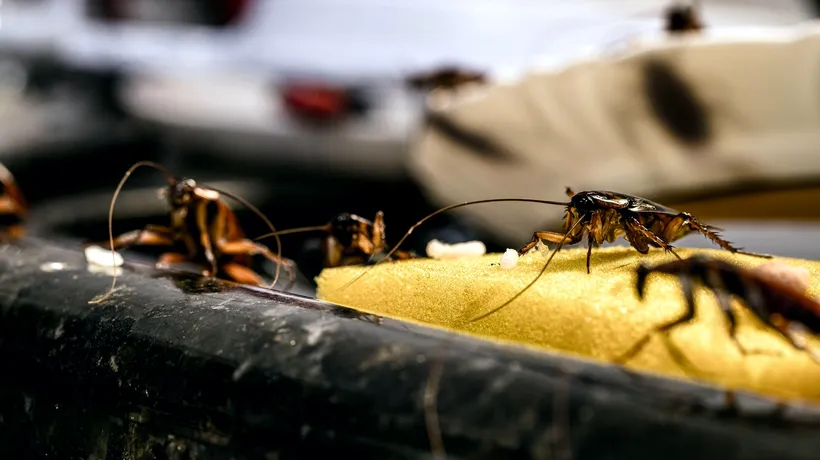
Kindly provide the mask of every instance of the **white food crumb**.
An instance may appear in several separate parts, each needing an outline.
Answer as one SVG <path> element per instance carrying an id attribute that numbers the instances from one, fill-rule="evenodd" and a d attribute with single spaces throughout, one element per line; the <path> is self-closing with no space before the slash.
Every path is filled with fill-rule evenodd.
<path id="1" fill-rule="evenodd" d="M 436 259 L 454 259 L 468 257 L 477 257 L 486 254 L 486 249 L 485 244 L 479 241 L 474 241 L 452 244 L 444 243 L 435 239 L 429 242 L 426 248 L 426 252 L 429 257 Z"/>
<path id="2" fill-rule="evenodd" d="M 513 268 L 517 265 L 518 259 L 518 252 L 513 249 L 507 249 L 501 257 L 500 264 L 502 268 L 507 269 Z"/>
<path id="3" fill-rule="evenodd" d="M 123 265 L 124 261 L 122 256 L 118 253 L 114 251 L 114 257 L 112 261 L 112 251 L 109 249 L 105 249 L 98 246 L 90 246 L 85 249 L 85 253 L 86 259 L 89 264 L 106 267 L 118 267 Z M 111 265 L 113 261 L 114 265 Z"/>
<path id="4" fill-rule="evenodd" d="M 809 270 L 803 267 L 796 267 L 780 262 L 771 262 L 762 264 L 753 268 L 752 271 L 776 281 L 792 286 L 802 292 L 807 291 L 811 276 Z"/>

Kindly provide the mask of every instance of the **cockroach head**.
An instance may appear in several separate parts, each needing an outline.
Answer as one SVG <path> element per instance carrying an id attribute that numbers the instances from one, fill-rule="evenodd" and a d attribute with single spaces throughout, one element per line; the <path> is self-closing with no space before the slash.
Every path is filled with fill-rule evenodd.
<path id="1" fill-rule="evenodd" d="M 569 204 L 569 208 L 574 208 L 578 213 L 584 214 L 589 213 L 598 209 L 599 207 L 591 195 L 587 193 L 583 192 L 579 192 L 571 197 Z"/>
<path id="2" fill-rule="evenodd" d="M 352 243 L 353 234 L 357 232 L 359 223 L 354 215 L 349 213 L 340 213 L 332 219 L 330 227 L 330 231 L 334 238 L 344 245 L 348 245 Z"/>
<path id="3" fill-rule="evenodd" d="M 173 207 L 183 207 L 189 205 L 192 200 L 197 185 L 194 179 L 184 178 L 171 185 L 170 192 L 167 197 L 169 204 Z"/>
<path id="4" fill-rule="evenodd" d="M 666 30 L 669 32 L 679 32 L 699 29 L 700 27 L 698 19 L 698 14 L 696 10 L 693 6 L 676 4 L 668 8 L 666 12 Z"/>

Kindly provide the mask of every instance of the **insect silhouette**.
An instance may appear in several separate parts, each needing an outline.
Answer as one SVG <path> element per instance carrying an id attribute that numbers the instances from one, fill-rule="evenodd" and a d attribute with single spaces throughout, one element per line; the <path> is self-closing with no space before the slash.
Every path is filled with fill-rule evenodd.
<path id="1" fill-rule="evenodd" d="M 325 268 L 353 265 L 367 264 L 374 255 L 382 253 L 386 248 L 384 213 L 379 210 L 372 221 L 351 213 L 341 213 L 337 215 L 329 222 L 323 225 L 282 230 L 257 237 L 257 241 L 271 236 L 313 231 L 320 231 L 327 234 L 322 241 L 322 249 L 325 256 L 324 263 Z M 404 260 L 419 257 L 415 254 L 407 251 L 397 251 L 391 255 L 396 260 Z"/>
<path id="2" fill-rule="evenodd" d="M 653 54 L 642 59 L 637 68 L 637 90 L 641 93 L 645 109 L 654 121 L 673 139 L 682 146 L 690 150 L 702 149 L 714 137 L 716 112 L 699 89 L 670 58 L 663 58 Z M 666 9 L 664 16 L 664 30 L 670 36 L 684 36 L 699 32 L 704 28 L 700 19 L 698 5 L 685 5 L 676 3 Z M 639 137 L 636 132 L 633 118 L 620 116 L 615 119 L 631 143 L 637 144 Z M 634 103 L 630 99 L 627 103 Z"/>
<path id="3" fill-rule="evenodd" d="M 23 224 L 26 215 L 28 211 L 28 207 L 23 195 L 12 173 L 0 162 L 0 206 L 0 241 L 10 241 L 22 237 L 25 232 Z"/>
<path id="4" fill-rule="evenodd" d="M 564 190 L 571 201 L 563 202 L 518 198 L 489 199 L 455 204 L 437 210 L 413 225 L 392 250 L 397 249 L 413 230 L 435 215 L 460 207 L 484 203 L 518 201 L 563 206 L 566 210 L 564 222 L 564 232 L 536 231 L 529 242 L 518 251 L 519 255 L 527 253 L 541 241 L 551 242 L 557 244 L 537 277 L 514 296 L 499 306 L 469 322 L 476 322 L 501 310 L 520 296 L 536 283 L 545 272 L 557 252 L 566 244 L 578 244 L 586 234 L 588 247 L 586 259 L 587 274 L 590 270 L 592 248 L 606 242 L 613 242 L 621 236 L 640 254 L 647 254 L 651 247 L 663 249 L 680 259 L 671 243 L 695 231 L 702 234 L 721 248 L 730 252 L 771 259 L 771 255 L 748 252 L 723 239 L 719 234 L 722 229 L 703 223 L 690 214 L 672 209 L 644 198 L 611 191 L 584 191 L 577 193 L 568 187 Z M 343 289 L 365 275 L 366 271 L 339 288 Z"/>
<path id="5" fill-rule="evenodd" d="M 469 83 L 477 83 L 482 84 L 487 82 L 485 74 L 481 72 L 466 70 L 453 66 L 444 66 L 430 72 L 415 74 L 407 77 L 406 81 L 409 86 L 417 90 L 425 90 L 429 91 L 437 89 L 441 89 L 452 90 Z"/>
<path id="6" fill-rule="evenodd" d="M 687 307 L 686 312 L 678 318 L 655 328 L 615 361 L 625 363 L 639 353 L 647 344 L 653 333 L 662 333 L 664 338 L 669 331 L 695 318 L 694 284 L 699 283 L 713 292 L 721 310 L 728 320 L 728 334 L 743 355 L 766 353 L 746 349 L 736 337 L 737 325 L 735 314 L 730 305 L 732 295 L 744 302 L 747 309 L 770 329 L 776 332 L 797 350 L 807 352 L 814 361 L 820 363 L 820 355 L 808 348 L 802 335 L 806 332 L 820 334 L 820 302 L 809 297 L 791 285 L 722 260 L 697 255 L 686 259 L 668 262 L 651 267 L 642 264 L 637 268 L 636 287 L 639 298 L 643 299 L 647 280 L 652 273 L 678 276 L 680 280 Z"/>
<path id="7" fill-rule="evenodd" d="M 268 248 L 245 238 L 235 214 L 222 199 L 223 195 L 236 201 L 258 215 L 272 231 L 276 230 L 267 217 L 244 199 L 215 188 L 199 185 L 191 178 L 178 179 L 161 165 L 148 161 L 134 163 L 124 175 L 113 195 L 109 211 L 109 241 L 113 260 L 115 250 L 133 245 L 165 246 L 179 249 L 161 255 L 157 265 L 163 267 L 188 262 L 202 267 L 202 274 L 207 277 L 216 277 L 223 273 L 230 279 L 240 283 L 266 286 L 261 276 L 250 268 L 251 256 L 260 255 L 277 264 L 276 274 L 270 287 L 274 286 L 278 280 L 280 269 L 284 265 L 289 275 L 288 290 L 295 282 L 296 274 L 293 262 L 281 256 L 281 246 L 277 235 L 277 254 L 273 254 Z M 117 196 L 131 174 L 141 166 L 154 168 L 165 176 L 169 185 L 161 191 L 168 203 L 170 222 L 169 226 L 149 225 L 142 229 L 131 231 L 114 238 L 113 233 L 113 214 Z M 106 299 L 114 290 L 116 279 L 115 271 L 110 289 L 106 294 L 89 302 L 98 303 Z"/>
<path id="8" fill-rule="evenodd" d="M 647 59 L 642 68 L 643 89 L 649 109 L 665 130 L 679 142 L 691 148 L 702 146 L 708 142 L 713 136 L 713 117 L 709 108 L 691 84 L 670 64 L 658 58 Z"/>
<path id="9" fill-rule="evenodd" d="M 676 4 L 668 8 L 665 13 L 665 31 L 670 34 L 679 34 L 702 31 L 705 27 L 700 16 L 700 7 L 699 2 L 694 2 L 690 5 L 686 5 Z"/>

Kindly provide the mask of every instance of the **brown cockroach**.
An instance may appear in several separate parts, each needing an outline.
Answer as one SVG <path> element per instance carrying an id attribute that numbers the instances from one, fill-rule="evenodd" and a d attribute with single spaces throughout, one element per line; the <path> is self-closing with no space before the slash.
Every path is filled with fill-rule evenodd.
<path id="1" fill-rule="evenodd" d="M 392 250 L 397 249 L 413 230 L 430 218 L 445 211 L 474 204 L 511 201 L 537 203 L 564 206 L 566 210 L 563 233 L 536 230 L 531 240 L 518 251 L 519 255 L 527 253 L 543 240 L 557 244 L 537 277 L 513 297 L 494 309 L 470 321 L 475 322 L 494 314 L 516 299 L 537 282 L 545 272 L 556 253 L 566 244 L 578 244 L 586 234 L 588 247 L 586 261 L 587 272 L 589 274 L 592 248 L 606 242 L 611 243 L 621 236 L 641 254 L 647 254 L 650 247 L 660 248 L 671 253 L 680 259 L 671 243 L 684 237 L 694 231 L 702 234 L 721 248 L 734 253 L 771 259 L 771 255 L 748 252 L 723 239 L 719 234 L 722 229 L 702 223 L 689 213 L 677 211 L 644 198 L 611 191 L 584 191 L 576 193 L 568 186 L 565 191 L 570 198 L 569 202 L 514 198 L 480 200 L 452 205 L 437 210 L 413 225 Z M 366 273 L 365 271 L 339 289 L 344 289 Z"/>
<path id="2" fill-rule="evenodd" d="M 437 89 L 453 90 L 467 83 L 477 83 L 481 84 L 486 83 L 486 75 L 482 72 L 467 70 L 454 66 L 443 66 L 430 72 L 414 74 L 407 77 L 406 81 L 409 86 L 417 90 L 424 90 L 431 91 Z"/>
<path id="3" fill-rule="evenodd" d="M 329 222 L 323 225 L 282 230 L 255 238 L 257 241 L 271 236 L 313 231 L 319 231 L 327 233 L 322 242 L 322 249 L 325 256 L 324 263 L 324 268 L 365 264 L 375 255 L 383 252 L 386 248 L 384 215 L 383 211 L 378 211 L 373 221 L 368 220 L 355 214 L 347 213 L 341 213 L 337 215 Z M 418 257 L 414 253 L 405 251 L 397 251 L 391 255 L 396 259 L 404 260 Z"/>
<path id="4" fill-rule="evenodd" d="M 0 206 L 0 241 L 9 241 L 22 237 L 25 232 L 23 222 L 28 211 L 28 206 L 18 185 L 12 173 L 0 162 Z"/>
<path id="5" fill-rule="evenodd" d="M 771 255 L 748 252 L 721 237 L 719 233 L 722 229 L 701 222 L 691 214 L 675 210 L 641 197 L 608 191 L 585 191 L 577 193 L 567 186 L 565 192 L 570 198 L 567 208 L 563 234 L 546 231 L 536 231 L 531 240 L 519 252 L 519 256 L 531 251 L 541 240 L 557 244 L 537 277 L 521 291 L 503 304 L 471 321 L 474 322 L 485 318 L 498 311 L 516 299 L 537 281 L 546 270 L 555 254 L 565 244 L 577 244 L 587 235 L 586 269 L 589 275 L 592 248 L 606 242 L 611 243 L 621 236 L 640 254 L 647 254 L 650 247 L 660 248 L 680 259 L 671 243 L 683 238 L 694 231 L 700 233 L 723 249 L 733 253 L 772 259 Z"/>
<path id="6" fill-rule="evenodd" d="M 807 296 L 799 289 L 787 283 L 725 261 L 700 255 L 696 255 L 686 259 L 673 261 L 650 267 L 642 264 L 637 268 L 636 287 L 638 297 L 643 299 L 648 276 L 652 273 L 674 275 L 679 278 L 686 302 L 686 312 L 678 318 L 655 328 L 615 361 L 623 364 L 639 353 L 649 341 L 653 333 L 665 334 L 693 319 L 695 315 L 694 283 L 699 283 L 714 293 L 719 307 L 728 320 L 728 335 L 743 355 L 770 353 L 746 349 L 736 337 L 737 323 L 735 313 L 731 307 L 730 300 L 733 296 L 744 302 L 747 309 L 765 325 L 785 339 L 795 349 L 805 352 L 820 365 L 820 354 L 808 348 L 802 333 L 820 334 L 820 302 Z"/>
<path id="7" fill-rule="evenodd" d="M 112 198 L 109 211 L 109 241 L 113 259 L 117 249 L 126 248 L 134 244 L 141 245 L 179 247 L 185 248 L 180 252 L 169 252 L 160 256 L 157 266 L 161 267 L 188 262 L 202 267 L 202 274 L 207 277 L 215 277 L 224 272 L 232 281 L 272 288 L 278 280 L 280 268 L 284 265 L 289 275 L 288 290 L 296 280 L 295 263 L 281 256 L 281 245 L 277 235 L 277 254 L 272 253 L 267 247 L 246 239 L 235 214 L 223 200 L 222 195 L 233 199 L 259 216 L 273 232 L 277 231 L 267 217 L 245 200 L 224 191 L 198 184 L 191 178 L 178 179 L 161 165 L 148 161 L 141 161 L 130 167 L 121 180 Z M 141 166 L 152 167 L 164 175 L 169 185 L 160 191 L 169 205 L 170 226 L 149 225 L 142 229 L 131 231 L 114 238 L 113 233 L 113 211 L 118 194 L 131 174 Z M 261 255 L 277 264 L 276 274 L 272 283 L 268 286 L 259 275 L 250 268 L 251 258 L 255 255 Z M 113 292 L 116 280 L 115 272 L 110 290 L 103 296 L 90 302 L 100 303 Z"/>

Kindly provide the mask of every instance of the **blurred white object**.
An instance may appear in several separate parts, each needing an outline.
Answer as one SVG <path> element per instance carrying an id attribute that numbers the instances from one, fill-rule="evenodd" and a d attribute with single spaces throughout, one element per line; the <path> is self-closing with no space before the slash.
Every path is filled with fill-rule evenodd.
<path id="1" fill-rule="evenodd" d="M 96 266 L 113 268 L 122 266 L 124 262 L 123 257 L 118 252 L 92 245 L 85 248 L 85 256 L 88 263 Z"/>
<path id="2" fill-rule="evenodd" d="M 500 266 L 505 269 L 513 268 L 517 265 L 519 256 L 517 251 L 513 249 L 507 249 L 502 255 L 500 259 Z"/>
<path id="3" fill-rule="evenodd" d="M 50 56 L 54 50 L 54 45 L 59 37 L 69 29 L 69 23 L 60 19 L 60 9 L 63 0 L 1 0 L 0 5 L 0 54 L 34 57 Z"/>
<path id="4" fill-rule="evenodd" d="M 474 241 L 451 244 L 444 243 L 438 240 L 434 239 L 427 244 L 426 251 L 428 257 L 436 259 L 455 259 L 469 257 L 477 257 L 486 254 L 486 247 L 481 241 Z"/>
<path id="5" fill-rule="evenodd" d="M 514 154 L 512 158 L 491 160 L 454 143 L 437 132 L 428 128 L 414 146 L 410 167 L 435 200 L 442 205 L 487 198 L 524 197 L 563 201 L 565 185 L 577 190 L 606 189 L 650 198 L 666 193 L 682 192 L 747 180 L 796 180 L 820 176 L 820 80 L 813 64 L 820 53 L 820 24 L 812 21 L 791 27 L 710 29 L 702 35 L 675 39 L 641 40 L 628 53 L 614 56 L 592 56 L 545 70 L 532 71 L 513 83 L 495 85 L 438 111 L 455 124 L 485 136 Z M 709 111 L 711 131 L 703 147 L 689 148 L 670 133 L 651 111 L 640 79 L 649 60 L 666 62 L 691 88 Z M 505 242 L 519 242 L 522 236 L 556 223 L 564 213 L 563 207 L 531 204 L 501 203 L 461 208 L 460 212 Z"/>
<path id="6" fill-rule="evenodd" d="M 418 131 L 422 110 L 418 95 L 404 85 L 406 74 L 431 70 L 438 65 L 455 64 L 486 71 L 493 78 L 516 78 L 540 55 L 549 54 L 553 63 L 577 56 L 588 47 L 661 27 L 659 14 L 670 4 L 665 0 L 616 1 L 590 0 L 452 0 L 445 2 L 430 0 L 118 0 L 3 0 L 0 48 L 31 50 L 32 46 L 55 55 L 63 65 L 86 71 L 119 71 L 128 76 L 120 92 L 128 111 L 171 132 L 181 144 L 227 149 L 233 155 L 253 155 L 255 160 L 292 160 L 317 168 L 351 169 L 360 173 L 383 176 L 404 174 L 409 142 Z M 813 16 L 805 0 L 768 0 L 764 3 L 711 0 L 703 7 L 706 24 L 790 24 Z M 304 114 L 318 111 L 329 123 L 304 123 Z M 339 109 L 339 100 L 353 100 L 354 112 Z"/>

